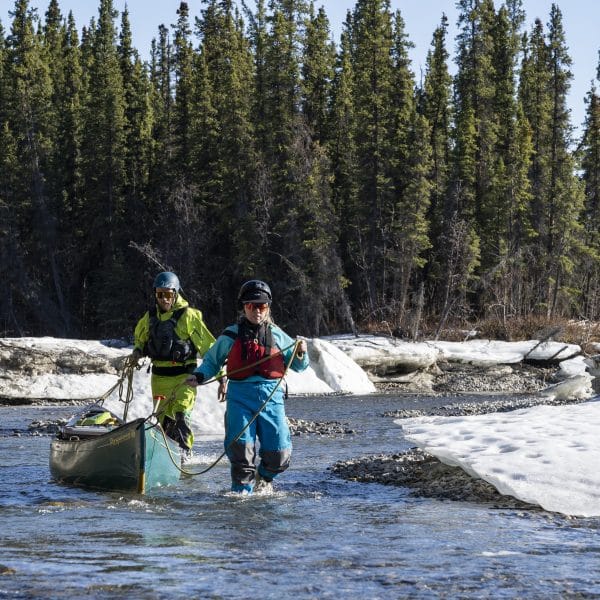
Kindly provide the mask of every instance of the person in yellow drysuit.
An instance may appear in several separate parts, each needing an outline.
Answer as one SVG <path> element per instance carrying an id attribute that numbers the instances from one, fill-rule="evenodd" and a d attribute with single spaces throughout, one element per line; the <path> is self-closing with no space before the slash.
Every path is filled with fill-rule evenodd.
<path id="1" fill-rule="evenodd" d="M 151 358 L 152 366 L 151 389 L 160 422 L 168 436 L 175 440 L 186 453 L 190 453 L 195 438 L 191 426 L 191 414 L 196 398 L 196 389 L 185 384 L 186 378 L 197 366 L 196 355 L 203 356 L 216 340 L 205 324 L 200 310 L 191 307 L 180 293 L 180 283 L 177 275 L 171 272 L 161 272 L 156 277 L 153 284 L 155 300 L 155 306 L 144 314 L 135 327 L 133 356 L 138 361 L 143 355 Z"/>

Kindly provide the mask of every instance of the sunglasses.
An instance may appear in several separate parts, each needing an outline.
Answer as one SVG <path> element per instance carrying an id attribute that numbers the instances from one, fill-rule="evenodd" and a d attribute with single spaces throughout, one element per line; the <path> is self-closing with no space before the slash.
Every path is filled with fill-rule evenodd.
<path id="1" fill-rule="evenodd" d="M 160 291 L 156 292 L 156 297 L 159 299 L 171 299 L 175 298 L 175 292 L 169 291 Z"/>
<path id="2" fill-rule="evenodd" d="M 269 307 L 269 303 L 256 303 L 248 302 L 244 304 L 245 308 L 252 310 L 255 308 L 260 309 L 258 310 L 263 311 L 265 310 Z"/>

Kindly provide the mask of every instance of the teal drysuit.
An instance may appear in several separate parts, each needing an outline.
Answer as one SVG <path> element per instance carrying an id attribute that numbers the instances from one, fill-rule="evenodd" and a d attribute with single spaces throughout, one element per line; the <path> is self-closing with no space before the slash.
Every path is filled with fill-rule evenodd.
<path id="1" fill-rule="evenodd" d="M 290 433 L 284 406 L 284 386 L 279 386 L 257 418 L 236 442 L 231 442 L 253 417 L 277 386 L 279 379 L 269 379 L 255 374 L 240 380 L 229 379 L 225 423 L 226 434 L 224 442 L 228 457 L 231 463 L 232 491 L 242 491 L 253 492 L 256 470 L 264 480 L 271 480 L 289 467 L 292 448 Z M 203 374 L 205 380 L 211 378 L 220 371 L 226 360 L 234 343 L 238 330 L 238 324 L 228 326 L 206 354 L 201 365 L 194 372 Z M 283 357 L 286 365 L 291 362 L 290 368 L 298 372 L 305 370 L 310 363 L 307 352 L 300 358 L 292 355 L 296 342 L 278 327 L 270 324 L 274 346 L 283 351 Z M 257 468 L 255 464 L 257 437 L 260 443 L 260 461 Z"/>

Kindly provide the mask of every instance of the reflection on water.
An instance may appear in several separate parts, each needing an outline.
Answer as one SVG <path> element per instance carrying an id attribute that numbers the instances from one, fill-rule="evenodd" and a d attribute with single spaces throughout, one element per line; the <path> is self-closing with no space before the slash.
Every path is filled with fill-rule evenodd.
<path id="1" fill-rule="evenodd" d="M 408 447 L 392 419 L 380 416 L 386 411 L 413 407 L 420 400 L 387 396 L 379 398 L 349 397 L 290 399 L 288 414 L 302 419 L 345 422 L 359 432 L 354 435 L 295 437 L 293 465 L 277 484 L 273 496 L 236 497 L 228 493 L 229 469 L 225 461 L 204 475 L 183 480 L 176 486 L 155 490 L 146 496 L 94 492 L 57 485 L 49 479 L 48 462 L 49 437 L 12 434 L 13 429 L 24 431 L 32 420 L 69 415 L 72 408 L 2 407 L 3 432 L 0 436 L 0 516 L 4 525 L 0 553 L 0 596 L 28 598 L 88 597 L 93 598 L 260 598 L 532 597 L 600 597 L 600 545 L 597 540 L 599 519 L 570 519 L 540 511 L 499 510 L 480 504 L 413 498 L 405 488 L 348 482 L 335 477 L 327 470 L 335 461 L 369 454 L 397 452 Z M 200 439 L 197 443 L 197 471 L 221 453 L 220 440 Z"/>

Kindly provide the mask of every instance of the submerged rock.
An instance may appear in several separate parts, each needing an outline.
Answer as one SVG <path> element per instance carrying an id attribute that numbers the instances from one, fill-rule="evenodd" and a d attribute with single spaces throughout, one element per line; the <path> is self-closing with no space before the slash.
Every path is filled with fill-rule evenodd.
<path id="1" fill-rule="evenodd" d="M 350 434 L 356 433 L 356 431 L 344 424 L 334 421 L 318 422 L 288 417 L 288 421 L 292 435 L 310 434 L 323 435 Z"/>

